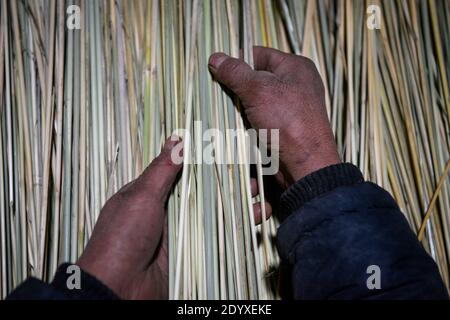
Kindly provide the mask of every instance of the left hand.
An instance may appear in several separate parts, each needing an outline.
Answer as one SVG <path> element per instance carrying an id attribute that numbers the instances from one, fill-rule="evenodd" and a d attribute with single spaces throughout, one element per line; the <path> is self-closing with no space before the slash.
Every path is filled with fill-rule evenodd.
<path id="1" fill-rule="evenodd" d="M 77 263 L 81 268 L 101 281 L 113 291 L 122 299 L 168 299 L 168 267 L 167 224 L 165 204 L 170 191 L 183 164 L 174 164 L 171 159 L 171 151 L 179 143 L 168 138 L 161 153 L 146 169 L 140 177 L 126 185 L 107 201 L 102 210 L 91 237 L 85 250 Z M 261 223 L 261 212 L 260 203 L 254 203 L 255 223 Z M 256 179 L 251 180 L 252 197 L 258 194 Z M 266 202 L 266 219 L 270 216 L 272 209 Z"/>
<path id="2" fill-rule="evenodd" d="M 167 198 L 181 168 L 183 164 L 174 164 L 171 159 L 171 151 L 178 142 L 168 138 L 161 153 L 146 169 L 137 179 L 126 185 L 107 201 L 102 210 L 87 246 L 77 263 L 81 268 L 101 281 L 121 298 L 126 299 L 168 299 L 167 223 L 165 205 Z"/>

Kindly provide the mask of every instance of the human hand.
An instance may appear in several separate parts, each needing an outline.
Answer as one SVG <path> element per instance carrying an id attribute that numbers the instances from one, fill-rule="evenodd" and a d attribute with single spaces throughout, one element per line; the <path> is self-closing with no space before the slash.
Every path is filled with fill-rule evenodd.
<path id="1" fill-rule="evenodd" d="M 240 98 L 248 120 L 255 129 L 279 129 L 279 150 L 281 169 L 279 180 L 285 188 L 305 176 L 324 167 L 340 162 L 334 138 L 329 122 L 326 110 L 324 88 L 319 74 L 313 62 L 305 57 L 289 54 L 273 49 L 261 47 L 254 47 L 254 70 L 246 63 L 241 60 L 230 57 L 222 53 L 214 53 L 209 60 L 209 68 L 215 79 L 230 89 Z"/>
<path id="2" fill-rule="evenodd" d="M 167 221 L 164 207 L 169 193 L 176 179 L 177 174 L 182 166 L 174 164 L 171 159 L 171 154 L 178 142 L 168 139 L 161 154 L 150 164 L 140 177 L 125 186 L 109 199 L 102 209 L 97 223 L 86 248 L 77 263 L 81 268 L 101 281 L 121 298 L 126 299 L 168 299 L 168 274 Z M 260 202 L 253 205 L 256 223 L 261 223 L 262 213 Z M 251 179 L 251 196 L 258 196 L 258 188 L 256 179 Z M 270 217 L 272 210 L 270 204 L 265 202 L 266 218 Z"/>
<path id="3" fill-rule="evenodd" d="M 173 163 L 171 159 L 171 151 L 178 142 L 168 139 L 161 153 L 145 170 L 137 179 L 126 185 L 107 201 L 102 210 L 91 237 L 85 250 L 77 263 L 81 268 L 101 281 L 119 296 L 124 299 L 168 299 L 168 269 L 167 246 L 167 221 L 165 211 L 165 203 L 182 165 Z"/>

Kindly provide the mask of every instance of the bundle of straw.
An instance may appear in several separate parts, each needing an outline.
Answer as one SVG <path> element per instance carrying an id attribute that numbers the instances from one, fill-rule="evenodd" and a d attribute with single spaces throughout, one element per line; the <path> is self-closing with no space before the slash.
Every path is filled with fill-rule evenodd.
<path id="1" fill-rule="evenodd" d="M 250 171 L 246 151 L 250 147 L 242 130 L 235 139 L 214 143 L 216 156 L 226 158 L 232 165 L 195 163 L 195 157 L 205 146 L 202 136 L 205 129 L 245 129 L 238 101 L 227 95 L 208 73 L 207 62 L 210 54 L 218 50 L 238 57 L 241 49 L 247 62 L 252 63 L 252 45 L 263 45 L 310 57 L 315 61 L 325 83 L 328 112 L 342 158 L 359 166 L 366 178 L 386 188 L 395 198 L 410 224 L 438 265 L 445 282 L 449 285 L 450 233 L 450 198 L 448 172 L 450 168 L 450 17 L 450 2 L 443 0 L 414 1 L 254 0 L 133 0 L 70 0 L 0 0 L 0 294 L 4 296 L 30 274 L 49 281 L 59 263 L 76 260 L 83 250 L 105 201 L 122 186 L 137 176 L 160 151 L 163 142 L 175 129 L 184 128 L 192 139 L 184 139 L 184 166 L 181 180 L 168 201 L 170 297 L 188 299 L 277 299 L 275 271 L 279 263 L 274 241 L 278 223 L 275 217 L 255 226 L 250 188 Z M 80 29 L 71 29 L 66 26 L 69 5 L 80 7 Z M 367 20 L 373 13 L 366 10 L 371 4 L 379 9 L 380 29 L 368 28 Z M 256 166 L 261 202 L 265 199 L 260 161 Z"/>

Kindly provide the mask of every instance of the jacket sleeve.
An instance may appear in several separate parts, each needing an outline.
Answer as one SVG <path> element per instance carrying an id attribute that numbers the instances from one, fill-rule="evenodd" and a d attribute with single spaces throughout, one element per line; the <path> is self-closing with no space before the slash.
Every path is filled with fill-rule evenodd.
<path id="1" fill-rule="evenodd" d="M 52 282 L 49 284 L 32 277 L 29 278 L 16 288 L 6 299 L 9 300 L 115 300 L 120 298 L 106 286 L 96 278 L 80 269 L 80 276 L 79 287 L 68 286 L 68 282 L 71 282 L 71 272 L 67 272 L 68 268 L 71 264 L 65 263 L 59 267 Z M 74 287 L 71 289 L 68 287 Z"/>
<path id="2" fill-rule="evenodd" d="M 299 299 L 448 299 L 447 291 L 435 263 L 422 247 L 391 195 L 375 184 L 363 181 L 362 173 L 352 164 L 338 164 L 317 171 L 299 181 L 289 188 L 281 198 L 281 204 L 289 215 L 279 228 L 277 237 L 280 256 L 291 268 L 291 276 L 294 298 Z"/>

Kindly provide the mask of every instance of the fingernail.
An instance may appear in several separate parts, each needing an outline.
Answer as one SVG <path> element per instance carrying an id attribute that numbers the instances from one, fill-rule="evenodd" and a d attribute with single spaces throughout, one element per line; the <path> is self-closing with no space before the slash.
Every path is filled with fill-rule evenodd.
<path id="1" fill-rule="evenodd" d="M 176 165 L 181 165 L 183 162 L 183 151 L 182 138 L 174 134 L 174 135 L 167 139 L 163 148 L 163 153 L 167 155 L 170 155 L 171 162 Z M 176 146 L 180 145 L 180 147 L 179 148 Z"/>
<path id="2" fill-rule="evenodd" d="M 220 66 L 228 57 L 226 54 L 222 53 L 215 53 L 210 56 L 208 65 L 209 69 L 213 72 L 215 72 Z"/>
<path id="3" fill-rule="evenodd" d="M 178 136 L 174 134 L 169 138 L 166 140 L 164 145 L 163 150 L 168 151 L 172 150 L 176 145 L 182 141 L 181 137 Z"/>

